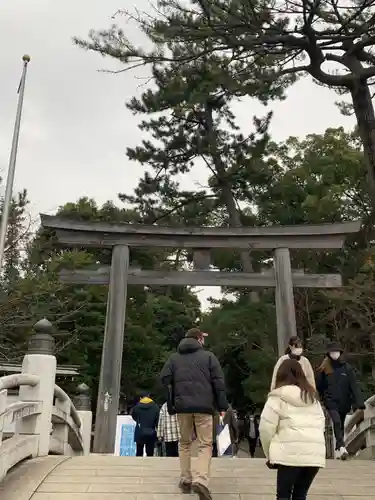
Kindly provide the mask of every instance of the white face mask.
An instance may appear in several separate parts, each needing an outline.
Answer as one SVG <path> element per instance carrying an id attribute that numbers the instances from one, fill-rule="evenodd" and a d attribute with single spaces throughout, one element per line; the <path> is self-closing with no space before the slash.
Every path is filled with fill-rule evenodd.
<path id="1" fill-rule="evenodd" d="M 301 347 L 292 347 L 291 350 L 292 355 L 297 356 L 301 356 L 303 351 L 303 348 Z"/>
<path id="2" fill-rule="evenodd" d="M 338 360 L 340 358 L 341 354 L 340 352 L 332 352 L 330 354 L 329 352 L 329 356 L 333 359 L 331 360 Z"/>

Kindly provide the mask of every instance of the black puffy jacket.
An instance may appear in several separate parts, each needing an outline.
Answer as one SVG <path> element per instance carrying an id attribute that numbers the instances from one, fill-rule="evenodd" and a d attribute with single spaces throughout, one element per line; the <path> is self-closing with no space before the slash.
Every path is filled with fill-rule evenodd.
<path id="1" fill-rule="evenodd" d="M 350 365 L 340 358 L 336 361 L 331 360 L 333 372 L 329 374 L 322 371 L 318 372 L 316 376 L 316 386 L 326 408 L 336 410 L 343 413 L 348 413 L 352 407 L 356 409 L 364 406 L 364 400 L 360 389 L 356 381 L 354 371 Z"/>
<path id="2" fill-rule="evenodd" d="M 142 398 L 138 404 L 133 409 L 131 415 L 136 424 L 134 432 L 134 441 L 139 444 L 143 443 L 145 439 L 156 439 L 159 416 L 159 408 L 155 402 L 149 398 Z"/>
<path id="3" fill-rule="evenodd" d="M 161 381 L 168 391 L 168 407 L 169 413 L 194 413 L 213 414 L 217 411 L 226 411 L 228 407 L 223 371 L 217 358 L 212 352 L 205 350 L 197 340 L 192 338 L 186 338 L 180 342 L 177 352 L 172 355 L 166 363 L 161 373 Z"/>

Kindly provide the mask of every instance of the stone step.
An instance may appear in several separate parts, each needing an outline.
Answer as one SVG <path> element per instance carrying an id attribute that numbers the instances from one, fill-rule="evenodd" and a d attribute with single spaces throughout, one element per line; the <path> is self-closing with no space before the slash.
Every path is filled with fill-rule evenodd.
<path id="1" fill-rule="evenodd" d="M 197 500 L 197 495 L 182 495 L 178 489 L 179 469 L 178 458 L 157 458 L 114 457 L 109 455 L 92 455 L 88 457 L 72 457 L 51 468 L 45 478 L 32 493 L 31 500 L 191 500 Z M 210 485 L 213 495 L 213 500 L 275 500 L 276 472 L 266 468 L 264 459 L 243 459 L 219 458 L 212 461 L 211 480 Z M 370 461 L 327 461 L 327 468 L 321 470 L 310 491 L 309 500 L 368 500 L 375 498 L 375 463 Z M 6 489 L 1 496 L 1 500 L 8 500 Z M 15 500 L 24 499 L 19 493 Z M 9 495 L 9 499 L 13 500 L 14 496 Z M 8 492 L 15 491 L 10 487 Z"/>
<path id="2" fill-rule="evenodd" d="M 172 500 L 183 498 L 178 488 L 179 468 L 178 458 L 144 458 L 91 455 L 90 457 L 76 457 L 63 463 L 48 476 L 38 490 L 33 500 L 65 500 L 64 494 L 75 499 L 89 500 L 106 499 L 108 494 L 119 500 Z M 276 472 L 268 469 L 263 459 L 241 459 L 221 458 L 212 460 L 212 466 L 210 487 L 212 491 L 214 500 L 275 500 Z M 353 495 L 359 500 L 359 496 L 367 495 L 375 486 L 374 464 L 370 462 L 355 463 L 355 475 L 362 478 L 360 485 L 350 479 L 353 473 L 353 463 L 347 462 L 329 461 L 327 469 L 321 471 L 310 492 L 310 498 L 314 500 L 337 500 L 348 499 Z"/>

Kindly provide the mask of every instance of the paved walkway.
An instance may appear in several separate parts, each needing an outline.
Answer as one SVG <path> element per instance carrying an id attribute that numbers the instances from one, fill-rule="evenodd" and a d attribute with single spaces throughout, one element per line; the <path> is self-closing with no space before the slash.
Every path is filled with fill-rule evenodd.
<path id="1" fill-rule="evenodd" d="M 69 459 L 62 457 L 49 457 L 30 461 L 16 468 L 5 481 L 0 491 L 0 500 L 175 500 L 183 498 L 180 494 L 177 486 L 178 478 L 178 460 L 166 458 L 131 458 L 95 455 L 88 457 L 73 457 Z M 276 474 L 265 467 L 264 459 L 240 459 L 221 458 L 213 460 L 211 485 L 214 500 L 274 500 Z M 375 462 L 354 460 L 346 462 L 329 461 L 327 469 L 321 471 L 309 495 L 310 500 L 363 500 L 375 498 Z"/>

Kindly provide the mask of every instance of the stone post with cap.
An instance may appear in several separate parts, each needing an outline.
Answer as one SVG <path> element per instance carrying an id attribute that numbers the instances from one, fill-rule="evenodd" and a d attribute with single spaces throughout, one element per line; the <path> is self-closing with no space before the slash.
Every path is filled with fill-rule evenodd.
<path id="1" fill-rule="evenodd" d="M 92 425 L 91 395 L 89 388 L 84 382 L 77 387 L 76 394 L 73 400 L 74 405 L 81 419 L 82 424 L 81 428 L 81 432 L 83 443 L 83 455 L 88 456 L 90 453 L 91 447 Z"/>
<path id="2" fill-rule="evenodd" d="M 44 456 L 48 455 L 50 447 L 50 436 L 52 429 L 52 423 L 51 423 L 57 362 L 55 355 L 54 327 L 47 319 L 43 318 L 35 324 L 29 340 L 28 349 L 22 364 L 22 373 L 37 375 L 40 379 L 39 384 L 34 387 L 28 386 L 20 386 L 19 397 L 20 401 L 34 401 L 42 403 L 42 410 L 40 414 L 24 418 L 17 423 L 16 429 L 19 434 L 31 434 L 39 436 L 37 451 L 36 456 Z"/>

